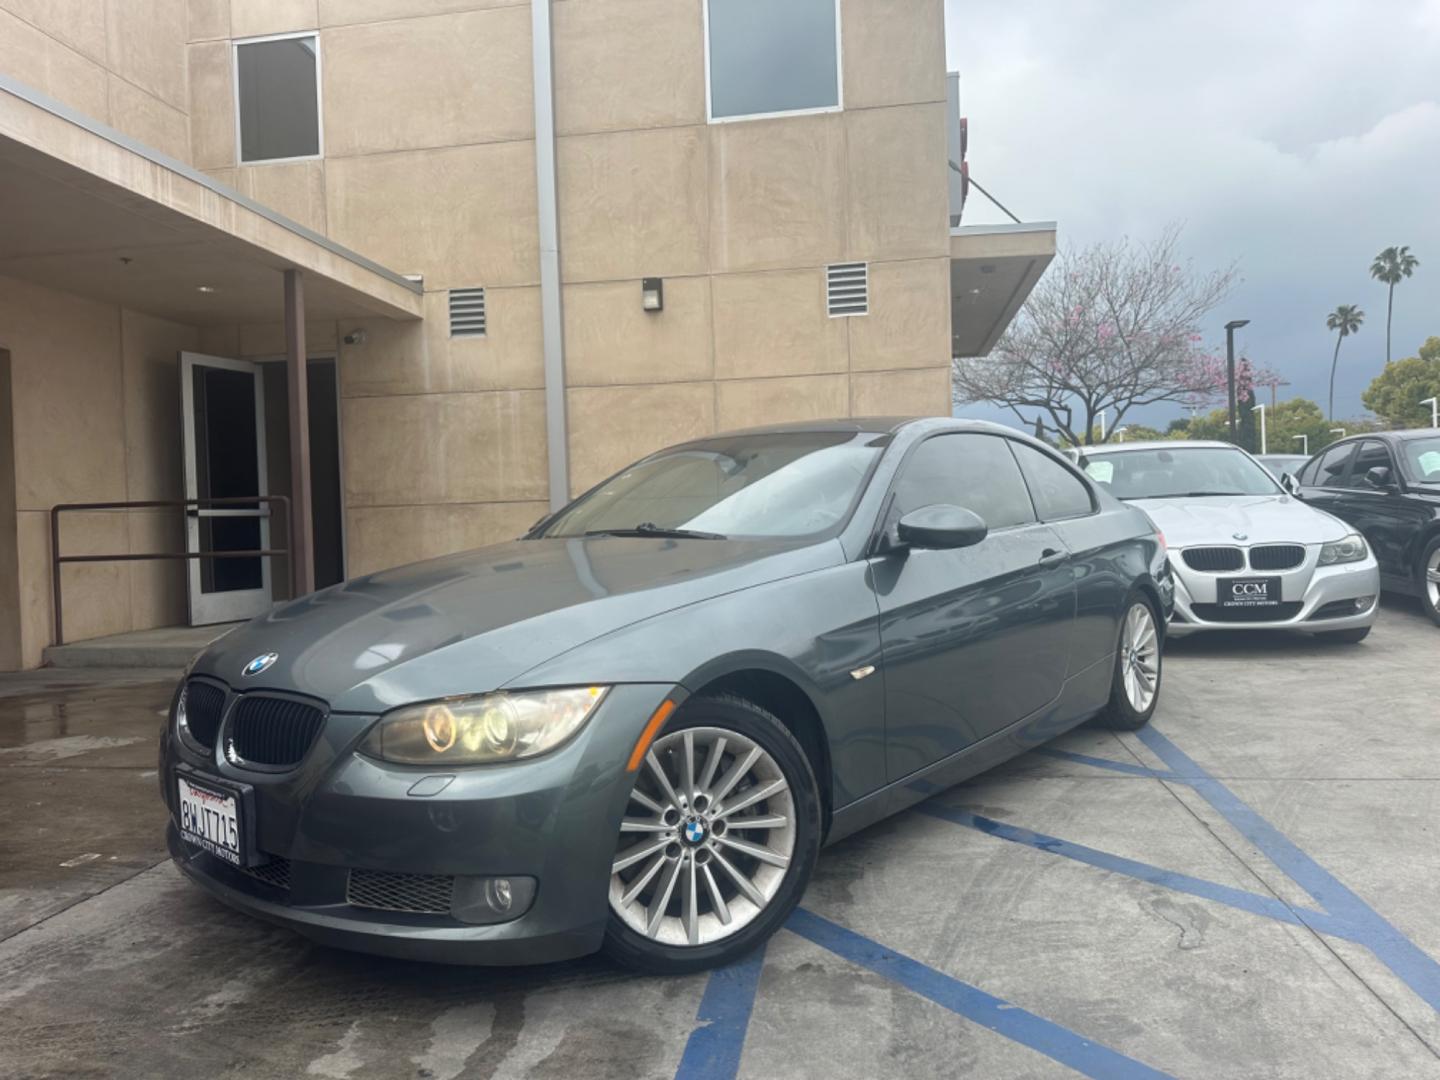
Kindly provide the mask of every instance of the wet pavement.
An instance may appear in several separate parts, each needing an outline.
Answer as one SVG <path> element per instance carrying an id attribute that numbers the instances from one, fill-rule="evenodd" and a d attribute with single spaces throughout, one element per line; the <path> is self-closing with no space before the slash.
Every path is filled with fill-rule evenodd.
<path id="1" fill-rule="evenodd" d="M 164 859 L 154 746 L 174 679 L 149 672 L 44 671 L 0 680 L 0 1077 L 309 1076 L 344 1078 L 780 1076 L 869 1078 L 927 1076 L 1440 1077 L 1440 922 L 1433 917 L 1440 870 L 1440 633 L 1409 605 L 1388 603 L 1374 635 L 1357 647 L 1251 634 L 1173 642 L 1154 733 L 1119 736 L 1086 728 L 826 850 L 800 913 L 757 962 L 714 977 L 637 978 L 599 958 L 534 969 L 463 969 L 403 963 L 327 950 L 228 910 L 182 880 Z"/>

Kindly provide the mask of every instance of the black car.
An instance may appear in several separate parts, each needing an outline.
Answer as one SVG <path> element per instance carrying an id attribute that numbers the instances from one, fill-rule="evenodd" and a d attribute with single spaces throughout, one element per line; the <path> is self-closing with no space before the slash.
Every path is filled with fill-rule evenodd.
<path id="1" fill-rule="evenodd" d="M 183 872 L 229 904 L 336 946 L 446 962 L 530 963 L 607 949 L 620 960 L 649 970 L 684 971 L 730 961 L 771 935 L 799 901 L 821 847 L 1097 716 L 1113 728 L 1140 728 L 1158 703 L 1163 632 L 1174 595 L 1162 540 L 1144 514 L 1113 499 L 1047 446 L 996 425 L 932 419 L 831 421 L 706 437 L 653 454 L 598 485 L 516 541 L 358 578 L 286 604 L 217 641 L 181 680 L 162 745 L 161 786 L 170 811 L 168 848 Z"/>
<path id="2" fill-rule="evenodd" d="M 1376 556 L 1384 590 L 1420 597 L 1430 617 L 1440 626 L 1440 430 L 1424 429 L 1367 434 L 1340 440 L 1312 458 L 1296 475 L 1296 494 L 1306 502 L 1352 524 L 1364 534 Z"/>

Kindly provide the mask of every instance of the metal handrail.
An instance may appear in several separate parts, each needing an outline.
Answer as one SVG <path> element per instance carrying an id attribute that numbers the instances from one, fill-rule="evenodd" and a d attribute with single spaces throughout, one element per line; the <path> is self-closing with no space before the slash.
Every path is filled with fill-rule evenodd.
<path id="1" fill-rule="evenodd" d="M 66 512 L 120 510 L 204 508 L 222 506 L 253 506 L 257 504 L 277 504 L 283 508 L 287 525 L 290 519 L 290 498 L 280 494 L 208 499 L 126 501 L 58 504 L 50 509 L 54 642 L 55 646 L 64 645 L 62 609 L 61 567 L 68 563 L 128 561 L 183 560 L 214 558 L 273 558 L 289 555 L 289 547 L 250 550 L 165 553 L 132 553 L 89 555 L 60 555 L 60 514 Z M 290 570 L 292 595 L 294 591 L 294 564 L 292 559 Z M 263 514 L 257 510 L 257 516 L 268 516 L 268 510 Z"/>

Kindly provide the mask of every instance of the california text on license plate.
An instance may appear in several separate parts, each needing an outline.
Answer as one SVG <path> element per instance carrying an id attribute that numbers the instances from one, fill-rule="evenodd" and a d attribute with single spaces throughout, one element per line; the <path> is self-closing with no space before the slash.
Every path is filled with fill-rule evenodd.
<path id="1" fill-rule="evenodd" d="M 1218 602 L 1225 607 L 1266 607 L 1278 605 L 1281 601 L 1281 579 L 1277 577 L 1262 577 L 1260 578 L 1232 578 L 1222 579 L 1218 584 Z"/>
<path id="2" fill-rule="evenodd" d="M 238 801 L 234 793 L 216 790 L 194 784 L 182 776 L 177 776 L 179 803 L 179 821 L 182 838 L 189 843 L 238 866 L 242 864 L 241 841 Z"/>

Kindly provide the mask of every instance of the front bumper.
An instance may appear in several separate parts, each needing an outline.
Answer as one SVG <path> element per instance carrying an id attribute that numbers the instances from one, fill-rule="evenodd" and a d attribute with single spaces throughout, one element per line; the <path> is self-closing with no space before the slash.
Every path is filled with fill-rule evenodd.
<path id="1" fill-rule="evenodd" d="M 291 928 L 323 944 L 407 959 L 474 964 L 531 964 L 577 957 L 598 949 L 607 923 L 610 868 L 632 780 L 624 765 L 644 724 L 673 686 L 616 686 L 582 731 L 561 749 L 530 761 L 449 771 L 384 764 L 354 753 L 375 717 L 332 713 L 315 745 L 295 770 L 263 774 L 233 767 L 220 754 L 211 759 L 195 754 L 168 730 L 162 743 L 161 780 L 171 815 L 166 838 L 172 859 L 185 874 L 227 904 L 256 917 Z M 537 884 L 531 905 L 509 921 L 476 926 L 451 912 L 381 910 L 351 903 L 351 870 L 455 878 L 457 883 L 479 877 L 533 878 Z M 174 776 L 181 766 L 196 774 L 250 786 L 256 856 L 273 862 L 243 871 L 184 842 L 177 828 Z M 416 783 L 436 774 L 454 777 L 433 795 Z"/>
<path id="2" fill-rule="evenodd" d="M 1177 638 L 1198 632 L 1247 630 L 1287 630 L 1313 634 L 1372 626 L 1378 615 L 1380 588 L 1378 566 L 1371 552 L 1362 561 L 1330 566 L 1319 566 L 1319 544 L 1307 546 L 1305 561 L 1295 568 L 1279 571 L 1245 569 L 1219 573 L 1198 571 L 1185 564 L 1180 550 L 1170 552 L 1171 568 L 1175 578 L 1175 608 L 1166 635 Z M 1218 609 L 1218 586 L 1223 579 L 1241 577 L 1276 577 L 1280 579 L 1282 614 L 1272 619 L 1227 616 Z"/>

